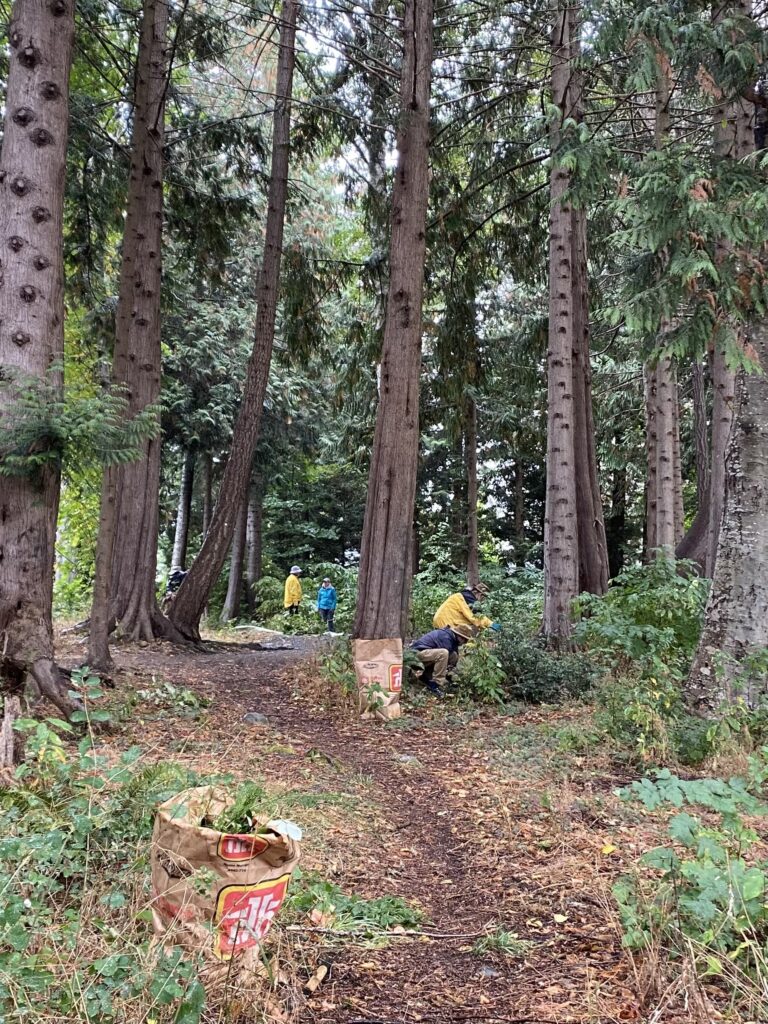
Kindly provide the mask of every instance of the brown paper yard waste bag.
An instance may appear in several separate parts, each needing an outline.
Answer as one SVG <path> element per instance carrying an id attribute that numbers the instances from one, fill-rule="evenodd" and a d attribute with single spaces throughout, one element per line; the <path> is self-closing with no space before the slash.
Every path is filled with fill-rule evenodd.
<path id="1" fill-rule="evenodd" d="M 353 641 L 353 655 L 358 688 L 359 708 L 363 718 L 377 717 L 386 720 L 399 718 L 401 713 L 399 698 L 402 687 L 403 667 L 403 656 L 402 641 L 399 637 L 394 639 L 358 640 Z"/>
<path id="2" fill-rule="evenodd" d="M 257 964 L 259 942 L 264 938 L 285 897 L 289 880 L 300 856 L 299 831 L 292 823 L 259 821 L 253 834 L 226 834 L 207 826 L 233 801 L 223 789 L 209 786 L 186 790 L 159 806 L 155 820 L 151 860 L 154 932 L 166 943 L 196 952 L 208 950 L 221 962 L 236 956 L 242 965 Z"/>

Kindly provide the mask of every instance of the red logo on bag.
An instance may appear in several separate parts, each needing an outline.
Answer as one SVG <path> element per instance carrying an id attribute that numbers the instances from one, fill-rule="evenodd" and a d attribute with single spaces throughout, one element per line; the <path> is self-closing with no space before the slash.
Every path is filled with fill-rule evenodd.
<path id="1" fill-rule="evenodd" d="M 227 960 L 240 951 L 256 946 L 265 936 L 285 897 L 290 876 L 286 875 L 254 885 L 234 885 L 222 887 L 217 896 L 215 921 L 218 929 L 213 951 L 220 959 Z"/>
<path id="2" fill-rule="evenodd" d="M 223 834 L 218 841 L 217 854 L 223 860 L 230 862 L 249 861 L 265 850 L 269 844 L 263 837 L 251 834 Z"/>
<path id="3" fill-rule="evenodd" d="M 389 666 L 389 691 L 392 693 L 397 693 L 402 691 L 402 681 L 403 669 L 401 664 L 393 664 Z"/>

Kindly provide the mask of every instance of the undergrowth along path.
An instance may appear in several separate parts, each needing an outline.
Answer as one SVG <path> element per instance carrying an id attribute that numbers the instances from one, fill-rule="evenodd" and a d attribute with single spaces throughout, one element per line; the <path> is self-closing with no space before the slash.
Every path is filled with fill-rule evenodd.
<path id="1" fill-rule="evenodd" d="M 331 966 L 330 976 L 311 997 L 303 996 L 286 1019 L 314 1024 L 456 1024 L 469 1020 L 489 1024 L 593 1024 L 641 1019 L 631 965 L 621 947 L 609 896 L 610 881 L 637 849 L 636 825 L 610 793 L 620 779 L 606 761 L 557 749 L 557 732 L 578 727 L 578 710 L 532 710 L 508 717 L 404 694 L 405 718 L 387 725 L 361 721 L 352 714 L 329 713 L 319 705 L 311 638 L 290 638 L 292 650 L 257 650 L 252 644 L 212 643 L 205 655 L 161 644 L 118 648 L 115 656 L 128 684 L 151 674 L 214 700 L 210 710 L 197 724 L 172 723 L 166 757 L 178 756 L 203 770 L 224 764 L 243 776 L 258 774 L 274 784 L 355 801 L 355 816 L 320 818 L 307 833 L 306 863 L 329 876 L 342 890 L 369 898 L 390 895 L 414 900 L 426 916 L 418 934 L 364 940 L 335 933 L 332 919 L 275 929 L 285 970 L 297 970 L 302 983 L 321 962 Z M 269 727 L 256 728 L 241 721 L 248 710 L 267 715 Z"/>

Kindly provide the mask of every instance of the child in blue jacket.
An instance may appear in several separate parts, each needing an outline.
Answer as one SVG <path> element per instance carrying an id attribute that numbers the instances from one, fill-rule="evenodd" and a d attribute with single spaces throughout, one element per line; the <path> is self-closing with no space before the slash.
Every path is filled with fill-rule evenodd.
<path id="1" fill-rule="evenodd" d="M 317 603 L 318 612 L 325 623 L 327 632 L 334 632 L 334 616 L 337 605 L 337 594 L 335 588 L 332 586 L 330 578 L 326 577 L 323 580 L 318 592 Z"/>

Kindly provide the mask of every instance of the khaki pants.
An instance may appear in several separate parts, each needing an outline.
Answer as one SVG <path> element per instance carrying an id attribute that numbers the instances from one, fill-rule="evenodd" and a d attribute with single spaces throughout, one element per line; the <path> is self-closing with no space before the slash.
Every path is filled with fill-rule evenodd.
<path id="1" fill-rule="evenodd" d="M 417 653 L 425 668 L 432 666 L 433 670 L 431 674 L 427 672 L 425 676 L 432 679 L 438 685 L 444 684 L 446 680 L 446 674 L 449 662 L 449 652 L 444 649 L 433 649 L 431 650 L 418 650 Z"/>

